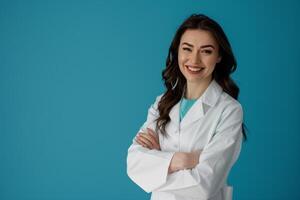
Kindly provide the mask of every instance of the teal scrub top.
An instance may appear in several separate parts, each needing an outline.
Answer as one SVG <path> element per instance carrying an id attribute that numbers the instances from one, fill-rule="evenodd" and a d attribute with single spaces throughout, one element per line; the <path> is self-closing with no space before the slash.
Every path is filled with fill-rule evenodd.
<path id="1" fill-rule="evenodd" d="M 180 121 L 182 120 L 185 115 L 192 106 L 197 100 L 198 99 L 187 99 L 183 97 L 180 104 Z"/>

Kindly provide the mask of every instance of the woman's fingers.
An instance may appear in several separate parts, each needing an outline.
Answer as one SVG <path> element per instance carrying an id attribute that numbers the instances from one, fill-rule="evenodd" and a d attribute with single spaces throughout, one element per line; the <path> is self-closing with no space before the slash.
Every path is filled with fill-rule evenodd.
<path id="1" fill-rule="evenodd" d="M 145 147 L 150 149 L 154 149 L 161 150 L 160 148 L 159 139 L 156 133 L 151 129 L 147 128 L 148 129 L 148 133 L 139 132 L 136 138 L 136 141 L 141 145 Z"/>
<path id="2" fill-rule="evenodd" d="M 146 134 L 150 137 L 151 137 L 152 140 L 151 141 L 153 146 L 152 146 L 154 149 L 161 150 L 160 147 L 160 145 L 158 141 L 157 142 L 154 136 L 153 136 L 149 133 L 150 134 Z"/>
<path id="3" fill-rule="evenodd" d="M 136 135 L 135 140 L 135 141 L 144 147 L 147 147 L 147 144 L 143 142 L 140 138 L 140 134 L 143 132 L 140 132 Z"/>
<path id="4" fill-rule="evenodd" d="M 149 135 L 151 135 L 153 137 L 157 144 L 159 144 L 159 138 L 158 134 L 157 134 L 152 130 L 153 129 L 147 128 Z"/>
<path id="5" fill-rule="evenodd" d="M 147 127 L 148 133 L 154 140 L 155 142 L 154 148 L 158 150 L 161 150 L 159 141 L 159 137 L 158 134 L 155 133 L 152 129 L 148 128 Z"/>
<path id="6" fill-rule="evenodd" d="M 148 135 L 152 138 L 153 144 L 154 146 L 152 147 L 158 150 L 161 150 L 159 141 L 159 137 L 152 129 L 148 128 L 147 129 L 148 131 Z"/>
<path id="7" fill-rule="evenodd" d="M 144 137 L 144 134 L 143 136 L 144 133 L 139 133 L 137 137 L 137 141 L 138 140 L 142 143 L 148 148 L 152 149 L 153 148 L 153 144 L 151 142 L 148 138 Z"/>
<path id="8" fill-rule="evenodd" d="M 153 136 L 153 133 L 149 132 L 148 132 L 147 137 L 149 137 L 150 140 L 151 138 L 151 142 L 154 143 L 159 143 L 159 142 L 154 134 Z"/>
<path id="9" fill-rule="evenodd" d="M 158 135 L 151 129 L 149 128 L 147 128 L 149 134 L 150 134 L 155 137 L 156 141 L 159 141 Z"/>
<path id="10" fill-rule="evenodd" d="M 149 134 L 145 133 L 140 133 L 140 136 L 144 138 L 150 142 L 153 147 L 156 143 L 156 142 L 155 138 L 152 138 L 154 137 Z"/>
<path id="11" fill-rule="evenodd" d="M 146 148 L 148 148 L 146 144 L 137 137 L 135 139 L 136 142 Z"/>

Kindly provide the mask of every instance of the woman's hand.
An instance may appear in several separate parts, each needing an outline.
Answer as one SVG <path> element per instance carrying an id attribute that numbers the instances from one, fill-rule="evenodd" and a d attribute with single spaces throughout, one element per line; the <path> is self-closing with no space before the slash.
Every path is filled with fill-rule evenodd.
<path id="1" fill-rule="evenodd" d="M 191 169 L 195 167 L 199 162 L 199 158 L 202 151 L 200 150 L 196 150 L 198 151 L 188 152 L 175 152 L 175 153 L 172 158 L 169 168 L 168 172 L 169 174 L 179 170 L 187 169 Z M 146 148 L 151 149 L 161 150 L 159 142 L 159 137 L 152 129 L 148 128 L 147 127 L 148 133 L 139 132 L 136 137 L 136 142 Z"/>
<path id="2" fill-rule="evenodd" d="M 147 127 L 148 133 L 139 132 L 136 138 L 137 143 L 141 145 L 146 148 L 151 149 L 161 150 L 159 142 L 159 137 L 152 129 L 148 128 Z"/>
<path id="3" fill-rule="evenodd" d="M 179 170 L 187 169 L 191 169 L 195 167 L 199 162 L 200 155 L 202 151 L 200 150 L 192 152 L 189 153 L 183 152 L 177 152 L 174 154 L 170 164 L 168 172 L 169 174 L 175 172 Z"/>

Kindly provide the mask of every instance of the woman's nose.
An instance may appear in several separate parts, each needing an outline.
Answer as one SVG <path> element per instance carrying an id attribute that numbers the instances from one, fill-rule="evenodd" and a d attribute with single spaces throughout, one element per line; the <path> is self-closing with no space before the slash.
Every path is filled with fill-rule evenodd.
<path id="1" fill-rule="evenodd" d="M 192 64 L 197 65 L 201 63 L 201 56 L 198 52 L 194 52 L 191 56 L 191 60 Z"/>

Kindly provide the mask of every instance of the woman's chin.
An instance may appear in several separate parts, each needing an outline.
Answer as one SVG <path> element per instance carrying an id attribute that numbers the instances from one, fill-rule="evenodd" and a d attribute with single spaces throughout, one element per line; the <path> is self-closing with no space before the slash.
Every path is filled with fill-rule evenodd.
<path id="1" fill-rule="evenodd" d="M 196 83 L 200 84 L 209 80 L 211 80 L 211 75 L 210 77 L 204 76 L 200 76 L 202 77 L 186 77 L 187 82 L 189 83 L 196 84 Z"/>

